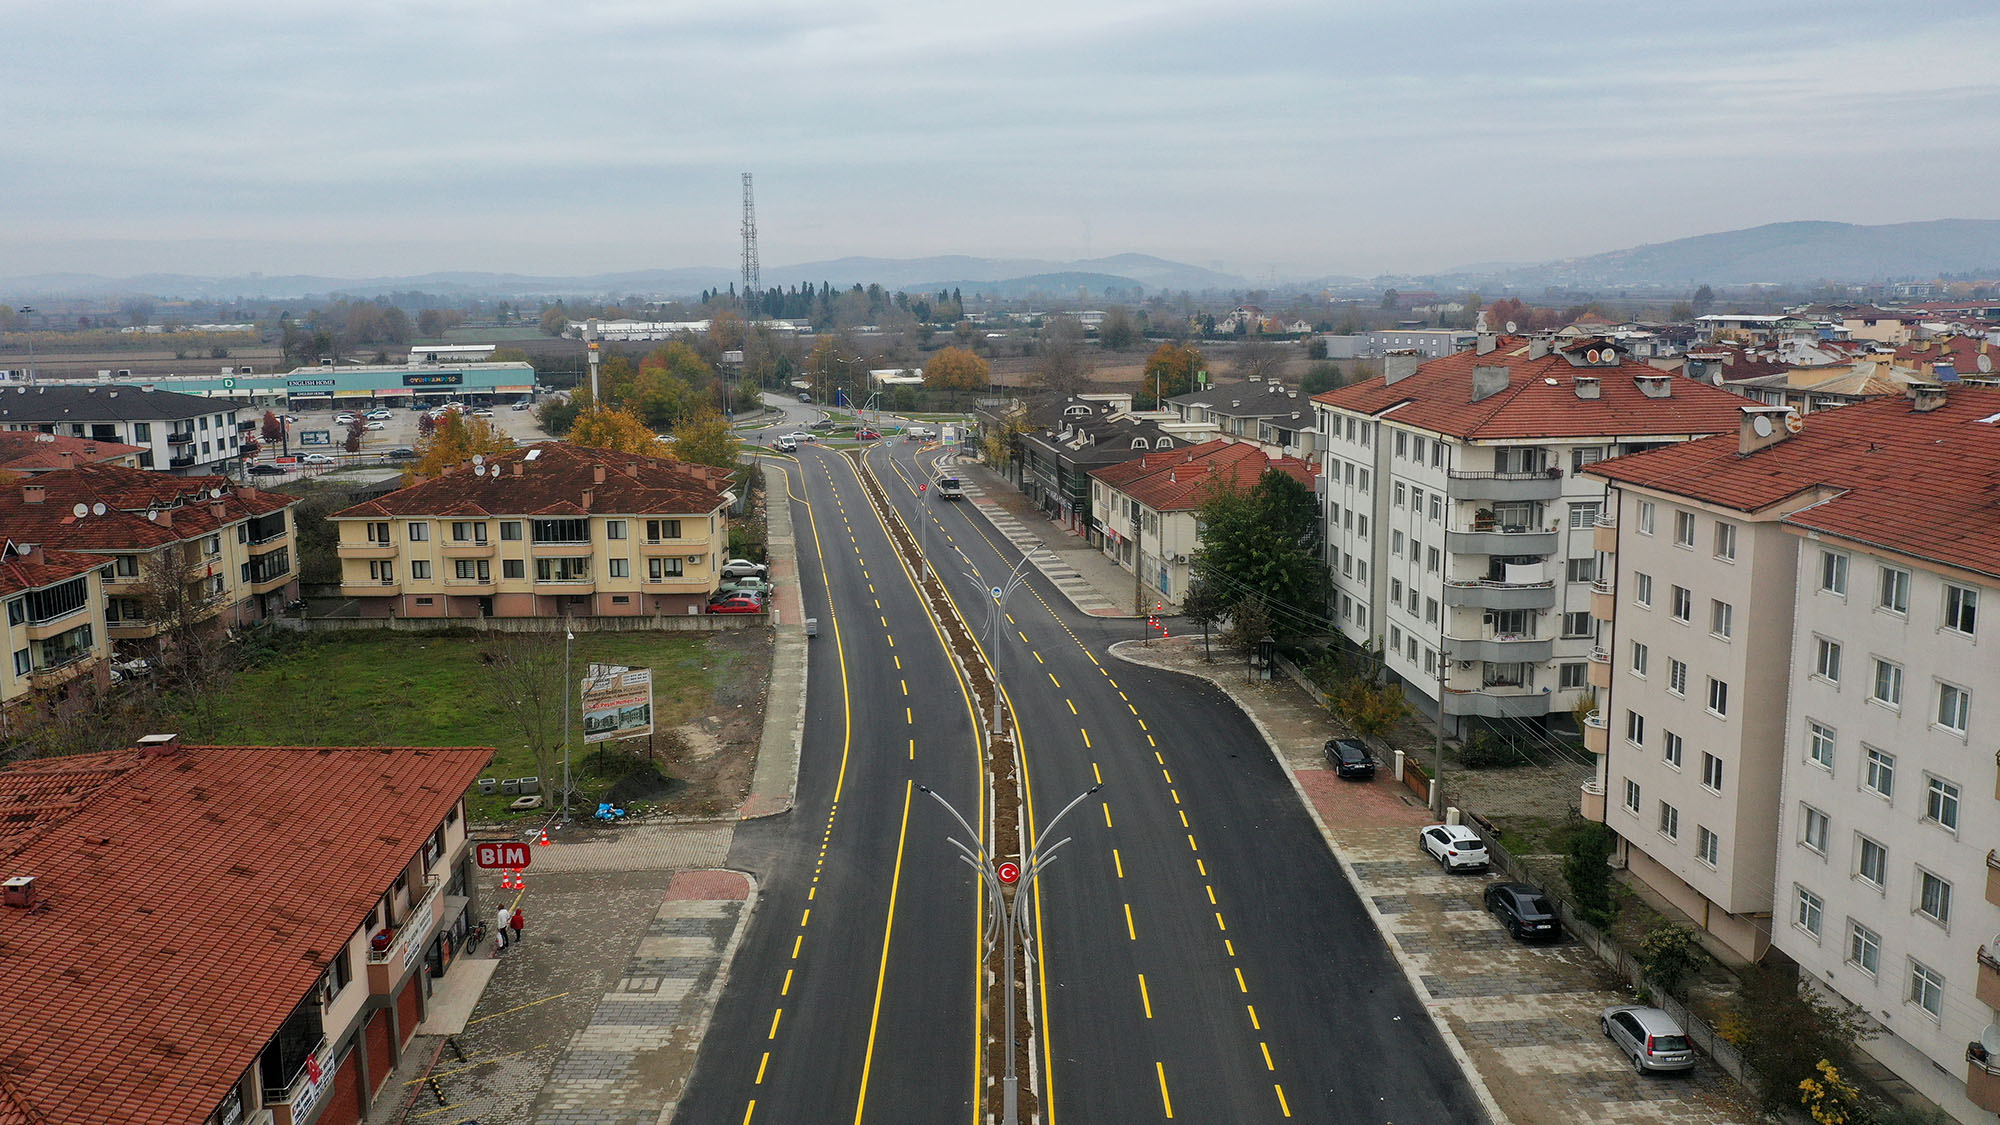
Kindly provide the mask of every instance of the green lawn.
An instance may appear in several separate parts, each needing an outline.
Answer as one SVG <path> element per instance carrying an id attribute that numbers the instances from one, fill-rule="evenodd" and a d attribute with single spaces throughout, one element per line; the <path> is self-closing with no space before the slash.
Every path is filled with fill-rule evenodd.
<path id="1" fill-rule="evenodd" d="M 220 698 L 217 744 L 491 746 L 496 754 L 486 776 L 505 778 L 536 775 L 538 768 L 508 716 L 488 705 L 479 653 L 489 642 L 473 632 L 427 635 L 384 633 L 309 634 L 287 640 L 269 657 L 237 675 Z M 571 650 L 578 679 L 591 661 L 653 668 L 656 729 L 683 723 L 709 708 L 717 684 L 741 661 L 718 645 L 711 649 L 709 633 L 579 633 Z M 474 819 L 491 819 L 506 801 L 473 795 Z M 580 717 L 572 726 L 572 763 L 585 760 Z"/>

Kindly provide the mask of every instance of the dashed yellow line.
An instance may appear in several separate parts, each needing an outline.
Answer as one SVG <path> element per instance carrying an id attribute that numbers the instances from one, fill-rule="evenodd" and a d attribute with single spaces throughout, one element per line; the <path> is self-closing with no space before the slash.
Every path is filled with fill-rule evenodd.
<path id="1" fill-rule="evenodd" d="M 1145 1018 L 1150 1019 L 1154 1017 L 1144 974 L 1138 974 L 1138 982 Z M 1268 1062 L 1268 1051 L 1266 1055 Z"/>

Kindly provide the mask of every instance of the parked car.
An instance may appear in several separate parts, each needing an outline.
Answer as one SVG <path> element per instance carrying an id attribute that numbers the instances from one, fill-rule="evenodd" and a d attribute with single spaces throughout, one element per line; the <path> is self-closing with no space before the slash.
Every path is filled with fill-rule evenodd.
<path id="1" fill-rule="evenodd" d="M 1666 1012 L 1658 1008 L 1637 1006 L 1620 1006 L 1606 1009 L 1599 1020 L 1604 1034 L 1632 1060 L 1637 1073 L 1692 1070 L 1695 1065 L 1694 1053 L 1684 1029 Z"/>
<path id="2" fill-rule="evenodd" d="M 1463 825 L 1441 825 L 1428 826 L 1420 831 L 1420 843 L 1426 853 L 1439 862 L 1447 872 L 1463 870 L 1484 870 L 1489 862 L 1485 844 L 1472 829 Z"/>
<path id="3" fill-rule="evenodd" d="M 761 577 L 741 577 L 737 578 L 724 578 L 719 587 L 720 594 L 753 593 L 761 597 L 768 597 L 772 587 L 770 583 Z"/>
<path id="4" fill-rule="evenodd" d="M 725 578 L 740 577 L 760 577 L 766 574 L 768 569 L 766 565 L 740 558 L 732 558 L 721 564 L 720 572 Z"/>
<path id="5" fill-rule="evenodd" d="M 858 431 L 856 436 L 860 440 L 879 440 L 882 436 L 880 432 L 871 428 L 865 428 Z"/>
<path id="6" fill-rule="evenodd" d="M 344 412 L 336 415 L 333 419 L 334 424 L 339 425 L 347 425 L 351 424 L 357 420 L 354 414 Z"/>
<path id="7" fill-rule="evenodd" d="M 1540 887 L 1522 883 L 1497 883 L 1487 887 L 1483 898 L 1486 910 L 1498 916 L 1516 940 L 1554 940 L 1560 936 L 1560 923 L 1553 905 Z"/>
<path id="8" fill-rule="evenodd" d="M 370 431 L 378 431 L 386 429 L 387 422 L 379 420 L 365 422 L 364 429 Z"/>
<path id="9" fill-rule="evenodd" d="M 810 392 L 798 392 L 797 398 L 800 403 L 809 403 L 813 401 Z"/>
<path id="10" fill-rule="evenodd" d="M 274 464 L 253 464 L 248 469 L 248 474 L 256 476 L 282 476 L 288 471 L 284 468 Z"/>
<path id="11" fill-rule="evenodd" d="M 471 412 L 473 417 L 485 417 L 489 418 L 494 416 L 494 411 L 489 408 L 478 408 Z"/>
<path id="12" fill-rule="evenodd" d="M 837 424 L 832 419 L 822 419 L 812 423 L 808 428 L 815 431 L 829 431 L 835 429 Z"/>
<path id="13" fill-rule="evenodd" d="M 400 460 L 413 459 L 417 457 L 417 451 L 411 447 L 397 447 L 387 450 L 386 455 L 389 459 Z"/>
<path id="14" fill-rule="evenodd" d="M 329 454 L 319 453 L 307 453 L 300 458 L 301 464 L 324 466 L 335 465 L 339 463 L 337 458 Z"/>
<path id="15" fill-rule="evenodd" d="M 816 435 L 807 431 L 796 431 L 783 436 L 795 442 L 810 443 L 816 443 L 818 439 Z"/>
<path id="16" fill-rule="evenodd" d="M 759 613 L 764 611 L 764 599 L 758 595 L 747 593 L 733 593 L 719 600 L 710 602 L 706 610 L 712 614 L 735 613 Z"/>
<path id="17" fill-rule="evenodd" d="M 128 679 L 143 678 L 152 674 L 153 668 L 149 660 L 142 657 L 114 657 L 111 662 L 112 669 Z"/>
<path id="18" fill-rule="evenodd" d="M 1347 738 L 1334 738 L 1326 741 L 1324 750 L 1327 759 L 1339 778 L 1373 779 L 1376 772 L 1376 764 L 1366 745 L 1357 739 Z"/>
<path id="19" fill-rule="evenodd" d="M 532 409 L 533 404 L 528 401 L 524 400 L 514 403 L 510 408 L 515 411 L 524 411 Z"/>
<path id="20" fill-rule="evenodd" d="M 362 416 L 370 420 L 385 420 L 392 417 L 392 412 L 385 408 L 378 408 L 367 412 Z"/>

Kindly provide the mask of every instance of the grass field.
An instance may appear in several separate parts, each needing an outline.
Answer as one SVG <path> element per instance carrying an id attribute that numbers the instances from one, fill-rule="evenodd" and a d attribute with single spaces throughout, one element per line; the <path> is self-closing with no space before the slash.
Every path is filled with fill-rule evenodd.
<path id="1" fill-rule="evenodd" d="M 424 636 L 386 633 L 305 635 L 290 640 L 228 685 L 219 704 L 217 744 L 491 746 L 496 754 L 487 777 L 535 776 L 539 771 L 516 726 L 490 704 L 480 652 L 490 643 L 483 635 L 469 632 Z M 574 673 L 579 679 L 590 662 L 617 663 L 654 670 L 656 730 L 683 723 L 709 708 L 718 685 L 744 662 L 739 653 L 701 633 L 581 633 L 572 646 Z M 474 819 L 492 819 L 506 801 L 472 796 Z M 572 762 L 581 763 L 585 756 L 580 719 L 572 719 Z"/>

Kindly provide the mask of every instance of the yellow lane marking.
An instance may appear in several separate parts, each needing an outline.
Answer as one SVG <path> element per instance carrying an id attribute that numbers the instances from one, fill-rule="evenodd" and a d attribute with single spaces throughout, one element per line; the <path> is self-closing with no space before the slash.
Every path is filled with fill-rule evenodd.
<path id="1" fill-rule="evenodd" d="M 1012 618 L 1011 614 L 1007 614 L 1007 619 L 1009 624 L 1019 624 Z"/>
<path id="2" fill-rule="evenodd" d="M 1125 693 L 1122 690 L 1118 693 L 1122 701 L 1123 700 L 1129 702 L 1129 700 Z"/>
<path id="3" fill-rule="evenodd" d="M 1289 1118 L 1292 1116 L 1288 1103 L 1281 1084 L 1274 1084 L 1274 1089 L 1278 1097 L 1281 1109 L 1284 1117 Z"/>
<path id="4" fill-rule="evenodd" d="M 1094 665 L 1098 664 L 1094 656 L 1086 650 L 1085 654 L 1087 658 L 1091 660 Z"/>
<path id="5" fill-rule="evenodd" d="M 1099 770 L 1098 763 L 1094 762 L 1092 764 L 1094 778 L 1097 783 L 1101 785 L 1102 783 L 1101 771 Z"/>
<path id="6" fill-rule="evenodd" d="M 895 643 L 892 635 L 885 634 L 885 639 L 887 640 L 889 647 L 893 648 Z"/>
<path id="7" fill-rule="evenodd" d="M 792 982 L 793 976 L 795 970 L 788 969 L 781 987 L 781 996 L 788 996 L 790 983 Z"/>
<path id="8" fill-rule="evenodd" d="M 1112 820 L 1107 801 L 1103 805 L 1103 812 L 1105 821 L 1108 828 L 1112 827 Z"/>
<path id="9" fill-rule="evenodd" d="M 770 1056 L 770 1053 L 767 1051 L 763 1053 L 757 1074 L 755 1084 L 761 1085 L 764 1077 Z"/>
<path id="10" fill-rule="evenodd" d="M 803 928 L 808 925 L 811 911 L 811 908 L 806 908 L 803 913 L 799 927 Z"/>
<path id="11" fill-rule="evenodd" d="M 1124 904 L 1124 912 L 1128 930 L 1128 939 L 1136 942 L 1136 933 L 1131 908 L 1129 903 Z"/>
<path id="12" fill-rule="evenodd" d="M 1223 917 L 1218 910 L 1214 915 L 1219 931 L 1226 932 L 1226 925 Z"/>
<path id="13" fill-rule="evenodd" d="M 1164 1063 L 1156 1060 L 1156 1067 L 1163 1104 L 1164 1116 L 1170 1118 L 1174 1117 L 1166 1077 L 1164 1071 Z"/>
<path id="14" fill-rule="evenodd" d="M 1114 862 L 1116 869 L 1117 877 L 1121 879 L 1124 878 L 1122 866 L 1122 858 L 1118 850 L 1114 847 L 1113 852 Z"/>
<path id="15" fill-rule="evenodd" d="M 1267 1066 L 1267 1070 L 1275 1071 L 1275 1066 L 1270 1054 L 1269 1048 L 1267 1042 L 1260 1042 L 1260 1048 Z"/>
<path id="16" fill-rule="evenodd" d="M 1177 806 L 1181 803 L 1176 788 L 1170 788 L 1170 795 Z"/>
<path id="17" fill-rule="evenodd" d="M 906 780 L 905 797 L 889 896 L 889 906 L 885 924 L 881 958 L 859 1091 L 857 1095 L 855 1119 L 856 1125 L 861 1122 L 866 1100 L 890 955 L 890 942 L 900 884 L 900 874 L 907 834 L 909 813 L 914 791 L 914 780 Z"/>
<path id="18" fill-rule="evenodd" d="M 768 1040 L 775 1040 L 782 1014 L 782 1008 L 777 1008 L 774 1012 L 769 1031 Z"/>
<path id="19" fill-rule="evenodd" d="M 1163 767 L 1162 770 L 1163 777 L 1171 787 L 1174 783 L 1169 771 Z"/>
<path id="20" fill-rule="evenodd" d="M 1080 714 L 1077 709 L 1073 701 L 1066 698 L 1066 703 L 1074 714 Z"/>
<path id="21" fill-rule="evenodd" d="M 1233 946 L 1233 942 L 1225 937 L 1225 948 L 1228 956 L 1232 958 L 1236 956 Z"/>
<path id="22" fill-rule="evenodd" d="M 1187 836 L 1191 851 L 1198 851 L 1198 847 L 1194 838 L 1191 833 Z"/>
<path id="23" fill-rule="evenodd" d="M 1239 986 L 1240 992 L 1247 995 L 1248 992 L 1247 985 L 1244 980 L 1240 967 L 1234 969 L 1234 973 Z"/>
<path id="24" fill-rule="evenodd" d="M 1142 731 L 1148 730 L 1149 729 L 1143 719 L 1137 720 Z"/>
<path id="25" fill-rule="evenodd" d="M 909 693 L 906 680 L 899 680 L 899 682 L 903 695 L 908 696 Z"/>
<path id="26" fill-rule="evenodd" d="M 808 900 L 811 901 L 816 897 L 816 886 L 809 887 Z"/>
<path id="27" fill-rule="evenodd" d="M 909 756 L 910 760 L 914 760 L 915 754 L 915 742 L 913 738 L 909 742 Z"/>
<path id="28" fill-rule="evenodd" d="M 1261 1025 L 1253 1005 L 1251 1004 L 1246 1004 L 1246 1009 L 1249 1015 L 1253 1030 L 1261 1030 Z"/>
<path id="29" fill-rule="evenodd" d="M 1047 674 L 1048 675 L 1053 685 L 1060 689 L 1060 684 L 1059 682 L 1052 672 Z"/>
<path id="30" fill-rule="evenodd" d="M 1038 652 L 1034 652 L 1032 653 L 1039 664 L 1045 664 L 1046 662 Z"/>
<path id="31" fill-rule="evenodd" d="M 894 665 L 897 670 L 901 670 L 900 659 L 899 657 L 892 654 L 892 660 L 894 661 Z"/>
<path id="32" fill-rule="evenodd" d="M 795 944 L 791 956 L 793 959 L 797 959 L 799 955 L 803 939 L 803 935 L 799 935 L 795 940 Z"/>
<path id="33" fill-rule="evenodd" d="M 1091 743 L 1086 728 L 1079 728 L 1086 748 L 1091 748 Z M 1101 783 L 1101 777 L 1098 778 L 1100 785 Z M 1093 767 L 1095 770 L 1095 763 Z"/>
<path id="34" fill-rule="evenodd" d="M 1150 734 L 1146 737 L 1150 746 L 1157 746 L 1157 744 L 1153 738 Z"/>
<path id="35" fill-rule="evenodd" d="M 1135 706 L 1128 702 L 1128 709 L 1135 717 L 1138 713 Z"/>
<path id="36" fill-rule="evenodd" d="M 914 724 L 912 708 L 906 707 L 906 723 L 912 725 Z"/>
<path id="37" fill-rule="evenodd" d="M 1019 635 L 1024 643 L 1029 643 L 1026 637 L 1024 632 L 1018 632 L 1017 630 L 1017 635 Z"/>
<path id="38" fill-rule="evenodd" d="M 571 993 L 565 991 L 484 1016 L 468 1021 L 467 1027 L 500 1016 L 505 1015 L 557 999 L 565 997 Z"/>
<path id="39" fill-rule="evenodd" d="M 880 619 L 882 626 L 886 628 L 887 623 L 886 620 L 886 616 L 881 616 Z"/>
<path id="40" fill-rule="evenodd" d="M 1205 884 L 1205 888 L 1211 905 L 1219 905 L 1214 889 L 1212 884 Z"/>
<path id="41" fill-rule="evenodd" d="M 1138 983 L 1146 1019 L 1154 1018 L 1144 974 L 1138 974 Z"/>
<path id="42" fill-rule="evenodd" d="M 1184 828 L 1192 827 L 1190 826 L 1185 810 L 1180 810 L 1179 815 Z"/>
<path id="43" fill-rule="evenodd" d="M 1197 863 L 1198 873 L 1206 879 L 1207 875 L 1204 862 L 1198 858 Z"/>

